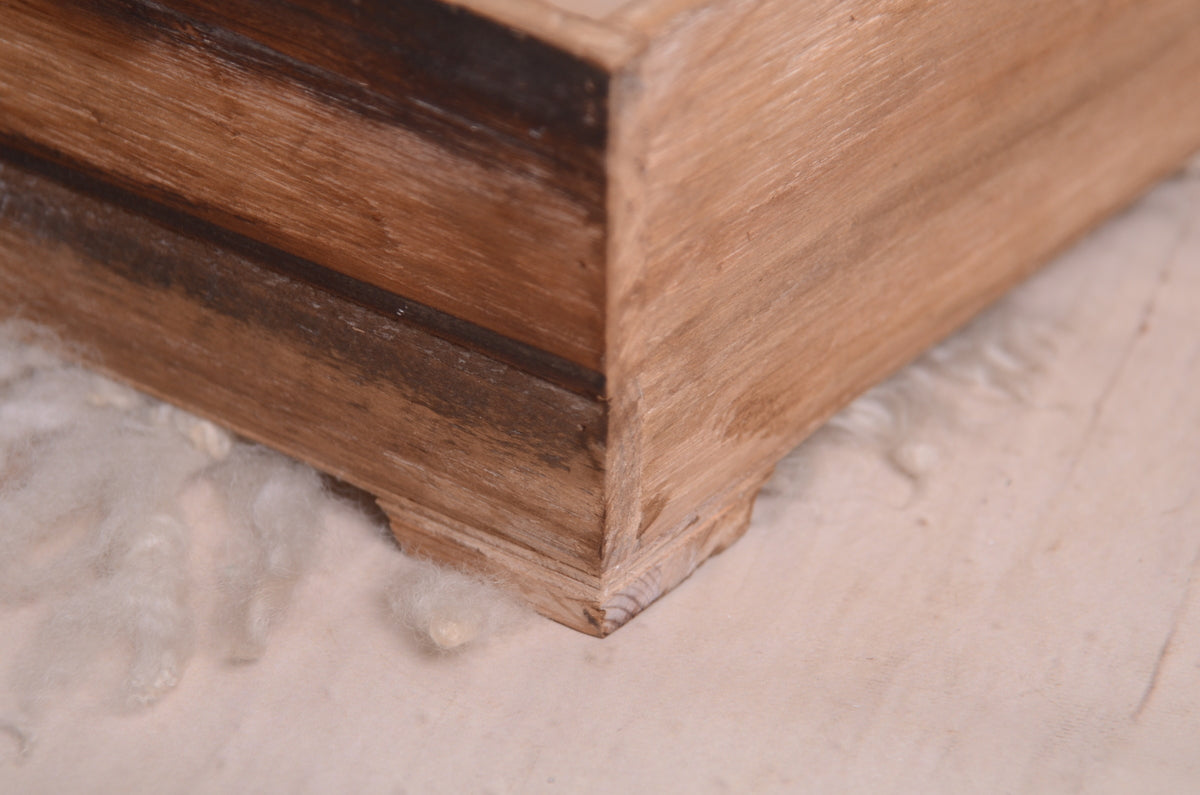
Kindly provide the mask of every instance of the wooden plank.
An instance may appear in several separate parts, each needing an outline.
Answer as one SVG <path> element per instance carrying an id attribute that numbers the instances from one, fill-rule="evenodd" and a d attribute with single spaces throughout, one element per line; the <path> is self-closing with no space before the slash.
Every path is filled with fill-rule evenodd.
<path id="1" fill-rule="evenodd" d="M 201 15 L 187 16 L 157 3 L 121 0 L 100 3 L 23 0 L 0 7 L 0 136 L 11 144 L 74 166 L 191 214 L 597 371 L 603 346 L 604 160 L 607 76 L 602 70 L 492 23 L 432 1 L 357 5 L 379 12 L 352 17 L 333 13 L 347 4 L 270 5 L 276 36 L 262 43 L 244 33 L 262 33 L 264 3 L 177 3 Z"/>
<path id="2" fill-rule="evenodd" d="M 609 491 L 610 504 L 636 502 L 608 532 L 607 566 L 639 567 L 650 563 L 694 518 L 697 504 L 784 454 L 836 409 L 943 336 L 1101 217 L 1119 207 L 1200 147 L 1200 5 L 1191 0 L 1113 1 L 1082 15 L 1077 5 L 888 2 L 796 3 L 783 1 L 725 5 L 723 13 L 696 15 L 638 60 L 635 75 L 614 81 L 614 155 L 608 375 L 614 422 L 610 444 Z"/>
<path id="3" fill-rule="evenodd" d="M 602 514 L 600 492 L 605 426 L 604 404 L 430 333 L 406 318 L 350 301 L 299 278 L 292 260 L 282 254 L 269 261 L 175 228 L 168 213 L 153 218 L 137 211 L 138 200 L 45 163 L 7 151 L 0 161 L 0 312 L 17 312 L 57 329 L 96 365 L 302 459 L 378 495 L 401 494 L 454 521 L 480 527 L 527 567 L 551 571 L 580 592 L 597 579 Z"/>

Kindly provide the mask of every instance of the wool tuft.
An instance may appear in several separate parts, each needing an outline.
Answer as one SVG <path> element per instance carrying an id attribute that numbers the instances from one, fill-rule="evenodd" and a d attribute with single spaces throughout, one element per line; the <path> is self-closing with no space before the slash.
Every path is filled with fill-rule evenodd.
<path id="1" fill-rule="evenodd" d="M 124 658 L 123 699 L 130 705 L 151 703 L 177 683 L 192 646 L 192 621 L 188 606 L 188 537 L 174 502 L 186 481 L 206 464 L 206 458 L 173 436 L 135 416 L 89 406 L 85 390 L 78 390 L 74 416 L 65 410 L 65 398 L 51 411 L 23 423 L 28 435 L 15 439 L 18 456 L 9 455 L 0 495 L 0 602 L 42 604 L 49 608 L 32 644 L 17 654 L 11 676 L 25 713 L 35 714 L 49 695 L 84 675 L 93 661 L 114 650 Z M 35 375 L 24 386 L 41 387 L 44 379 L 66 386 L 87 376 L 79 371 L 58 370 L 43 379 Z"/>
<path id="2" fill-rule="evenodd" d="M 1054 336 L 1048 326 L 1013 310 L 1005 300 L 904 369 L 848 405 L 817 434 L 816 440 L 833 436 L 847 437 L 877 449 L 895 470 L 916 481 L 937 467 L 940 455 L 936 447 L 921 438 L 924 427 L 953 423 L 956 392 L 946 387 L 956 384 L 1016 401 L 1027 401 L 1035 378 L 1054 351 Z"/>
<path id="3" fill-rule="evenodd" d="M 476 644 L 512 628 L 529 614 L 529 609 L 506 592 L 498 583 L 452 569 L 441 567 L 426 561 L 419 561 L 396 576 L 387 594 L 389 607 L 400 624 L 412 632 L 428 648 L 441 652 L 459 651 L 470 644 Z"/>
<path id="4" fill-rule="evenodd" d="M 220 577 L 224 616 L 220 624 L 226 632 L 228 657 L 240 663 L 260 658 L 272 629 L 283 617 L 295 586 L 307 568 L 322 527 L 321 506 L 329 498 L 316 471 L 265 448 L 240 444 L 207 473 L 224 495 L 228 519 L 232 529 L 222 556 Z"/>
<path id="5" fill-rule="evenodd" d="M 197 644 L 192 532 L 182 517 L 180 499 L 185 489 L 203 478 L 223 488 L 230 532 L 222 571 L 210 578 L 220 581 L 223 609 L 204 635 L 224 636 L 233 659 L 252 659 L 261 653 L 269 633 L 282 617 L 322 526 L 322 507 L 327 496 L 316 472 L 273 452 L 239 442 L 216 425 L 57 358 L 54 338 L 29 323 L 0 323 L 0 605 L 39 607 L 44 617 L 27 647 L 12 651 L 9 677 L 21 714 L 5 718 L 0 725 L 27 748 L 31 724 L 53 694 L 94 676 L 102 661 L 116 661 L 121 673 L 119 701 L 129 708 L 151 704 L 178 684 Z"/>
<path id="6" fill-rule="evenodd" d="M 40 618 L 32 639 L 23 648 L 3 648 L 17 713 L 0 716 L 0 732 L 12 737 L 22 755 L 33 745 L 37 722 L 55 696 L 83 683 L 118 678 L 113 694 L 122 710 L 150 706 L 179 684 L 193 655 L 201 650 L 238 663 L 259 659 L 287 612 L 296 588 L 312 565 L 333 497 L 314 470 L 265 448 L 240 441 L 219 426 L 97 374 L 64 362 L 56 352 L 65 350 L 52 335 L 31 323 L 0 322 L 0 607 L 32 609 Z M 400 562 L 406 573 L 395 576 L 387 593 L 393 613 L 435 650 L 463 649 L 513 625 L 527 611 L 494 584 L 423 562 Z M 182 507 L 184 493 L 201 483 L 210 486 L 225 523 L 212 566 L 204 567 Z M 204 594 L 215 595 L 215 610 L 199 611 Z"/>

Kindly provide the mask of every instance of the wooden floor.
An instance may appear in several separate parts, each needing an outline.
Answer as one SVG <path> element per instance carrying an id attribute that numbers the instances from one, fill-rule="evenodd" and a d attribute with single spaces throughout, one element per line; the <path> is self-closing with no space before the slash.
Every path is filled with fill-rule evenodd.
<path id="1" fill-rule="evenodd" d="M 1024 323 L 1048 323 L 1056 348 L 1022 400 L 941 381 L 936 395 L 954 409 L 915 429 L 913 438 L 939 452 L 936 466 L 915 482 L 867 445 L 820 441 L 789 458 L 761 500 L 749 534 L 621 632 L 601 642 L 540 619 L 459 656 L 429 656 L 382 620 L 377 606 L 390 564 L 383 539 L 345 515 L 328 536 L 313 574 L 300 585 L 294 611 L 257 665 L 230 669 L 208 650 L 198 652 L 177 692 L 146 713 L 120 714 L 88 691 L 49 706 L 34 748 L 19 765 L 0 735 L 0 791 L 60 791 L 513 792 L 859 792 L 1180 793 L 1200 790 L 1200 329 L 1200 179 L 1164 185 L 1017 291 L 1002 311 Z M 0 615 L 0 670 L 29 634 L 35 607 Z M 15 694 L 0 689 L 0 715 L 6 714 Z"/>

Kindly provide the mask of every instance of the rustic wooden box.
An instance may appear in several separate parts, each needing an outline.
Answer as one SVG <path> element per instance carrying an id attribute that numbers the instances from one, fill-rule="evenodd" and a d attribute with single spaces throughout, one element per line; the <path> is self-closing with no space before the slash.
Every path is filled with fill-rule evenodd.
<path id="1" fill-rule="evenodd" d="M 611 632 L 744 530 L 755 493 L 778 459 L 841 405 L 951 330 L 1105 214 L 1122 205 L 1200 146 L 1200 3 L 1195 0 L 1010 0 L 456 0 L 14 0 L 0 7 L 0 308 L 44 321 L 83 344 L 96 365 L 375 493 L 404 545 L 438 558 L 505 573 L 545 615 L 595 635 Z"/>

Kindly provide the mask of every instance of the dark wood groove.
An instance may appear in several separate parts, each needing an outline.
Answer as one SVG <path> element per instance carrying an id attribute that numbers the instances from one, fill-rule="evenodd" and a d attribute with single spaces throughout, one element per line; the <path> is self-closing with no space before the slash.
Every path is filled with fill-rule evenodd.
<path id="1" fill-rule="evenodd" d="M 31 141 L 0 135 L 0 162 L 8 162 L 84 194 L 125 209 L 191 239 L 215 244 L 250 258 L 279 273 L 317 287 L 460 346 L 485 355 L 585 397 L 598 399 L 604 396 L 605 378 L 603 374 L 487 329 L 280 250 L 86 173 L 88 165 L 74 162 L 59 153 L 49 151 Z M 184 203 L 181 196 L 172 203 Z"/>
<path id="2" fill-rule="evenodd" d="M 608 123 L 608 74 L 598 67 L 460 8 L 432 0 L 368 0 L 354 4 L 308 0 L 282 3 L 259 0 L 104 0 L 67 0 L 73 12 L 142 36 L 166 38 L 175 46 L 207 51 L 250 73 L 294 82 L 319 100 L 384 123 L 401 125 L 465 157 L 506 169 L 553 170 L 555 186 L 577 200 L 587 201 L 603 221 L 604 156 Z"/>

